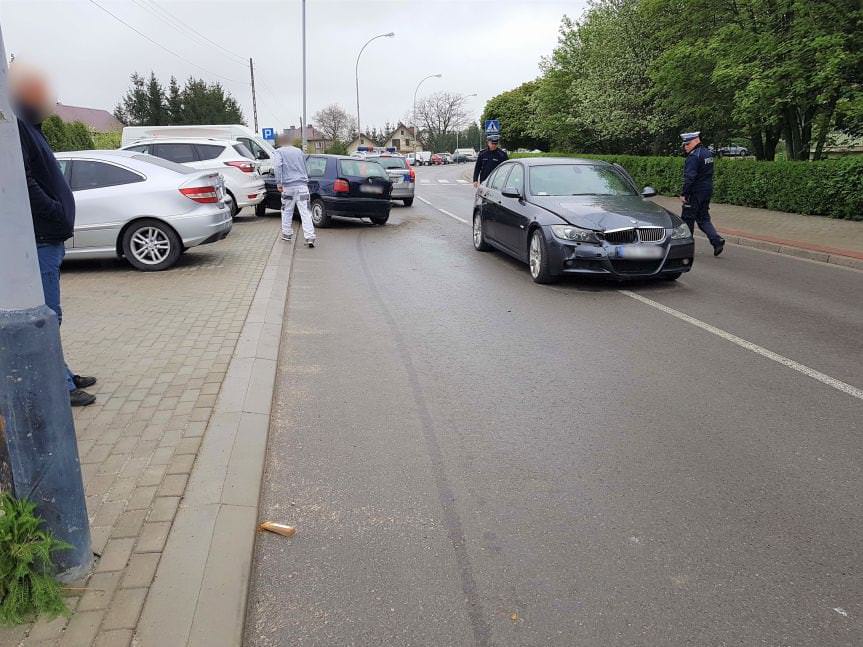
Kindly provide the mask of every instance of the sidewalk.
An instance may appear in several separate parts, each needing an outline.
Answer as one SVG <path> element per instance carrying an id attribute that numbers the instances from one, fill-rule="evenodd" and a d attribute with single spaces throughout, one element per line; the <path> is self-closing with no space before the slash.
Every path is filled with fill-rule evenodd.
<path id="1" fill-rule="evenodd" d="M 863 221 L 851 221 L 796 214 L 724 204 L 711 204 L 710 209 L 712 221 L 729 242 L 820 261 L 863 269 Z M 675 213 L 680 213 L 680 202 L 678 197 L 658 196 L 652 200 Z"/>
<path id="2" fill-rule="evenodd" d="M 279 218 L 239 218 L 226 240 L 189 251 L 172 270 L 144 274 L 119 261 L 69 263 L 62 272 L 64 318 L 62 335 L 65 353 L 71 367 L 82 374 L 98 376 L 100 382 L 91 390 L 99 398 L 93 406 L 74 410 L 94 551 L 99 555 L 92 576 L 67 598 L 74 615 L 69 618 L 0 630 L 0 645 L 40 645 L 126 647 L 131 644 L 173 525 L 198 458 L 202 439 L 212 416 L 229 367 L 247 329 L 247 319 L 256 294 L 272 285 L 266 279 L 279 229 Z M 261 383 L 258 395 L 268 403 L 272 393 Z M 196 601 L 174 598 L 171 602 L 179 607 Z M 247 384 L 231 384 L 231 389 L 249 388 Z"/>

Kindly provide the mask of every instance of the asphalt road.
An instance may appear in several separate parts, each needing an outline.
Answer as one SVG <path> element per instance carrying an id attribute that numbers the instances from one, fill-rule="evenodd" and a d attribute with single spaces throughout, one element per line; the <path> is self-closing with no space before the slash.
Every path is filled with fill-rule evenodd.
<path id="1" fill-rule="evenodd" d="M 247 618 L 247 645 L 610 646 L 863 646 L 863 365 L 863 273 L 732 245 L 717 259 L 700 240 L 694 270 L 674 284 L 568 281 L 552 287 L 534 286 L 525 267 L 500 254 L 473 251 L 469 225 L 473 190 L 458 181 L 466 166 L 418 169 L 418 199 L 410 209 L 395 208 L 386 228 L 346 220 L 320 233 L 320 247 L 295 254 L 262 502 L 262 517 L 297 526 L 294 539 L 259 534 Z"/>

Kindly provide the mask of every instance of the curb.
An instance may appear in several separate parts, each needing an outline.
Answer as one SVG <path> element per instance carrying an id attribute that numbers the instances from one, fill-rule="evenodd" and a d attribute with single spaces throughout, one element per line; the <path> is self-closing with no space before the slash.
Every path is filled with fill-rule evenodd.
<path id="1" fill-rule="evenodd" d="M 241 644 L 257 523 L 259 498 L 285 307 L 294 252 L 297 242 L 295 226 L 294 244 L 284 245 L 277 236 L 257 288 L 224 379 L 197 458 L 140 619 L 133 644 L 142 647 L 197 645 L 234 647 Z"/>
<path id="2" fill-rule="evenodd" d="M 743 234 L 738 230 L 726 229 L 719 226 L 718 230 L 728 242 L 739 245 L 824 263 L 856 269 L 863 270 L 863 253 L 858 257 L 851 251 L 819 246 L 803 247 L 788 244 L 788 241 L 783 241 L 767 237 L 755 237 L 750 234 Z"/>

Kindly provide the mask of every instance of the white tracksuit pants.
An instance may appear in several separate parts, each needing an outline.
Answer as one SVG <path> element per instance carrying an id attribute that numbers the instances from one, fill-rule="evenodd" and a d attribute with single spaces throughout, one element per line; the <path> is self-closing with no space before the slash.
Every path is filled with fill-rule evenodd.
<path id="1" fill-rule="evenodd" d="M 305 240 L 314 240 L 316 236 L 310 209 L 310 194 L 307 186 L 298 186 L 284 187 L 282 193 L 282 233 L 290 236 L 292 232 L 292 223 L 294 208 L 296 206 L 300 214 Z"/>

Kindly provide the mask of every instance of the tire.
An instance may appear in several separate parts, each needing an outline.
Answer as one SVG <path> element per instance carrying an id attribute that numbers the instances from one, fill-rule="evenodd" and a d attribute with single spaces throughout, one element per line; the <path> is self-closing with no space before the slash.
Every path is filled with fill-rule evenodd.
<path id="1" fill-rule="evenodd" d="M 258 204 L 255 208 L 255 217 L 266 217 L 267 213 L 266 199 Z"/>
<path id="2" fill-rule="evenodd" d="M 403 199 L 403 203 L 405 207 L 411 207 L 414 201 L 414 199 L 413 198 Z"/>
<path id="3" fill-rule="evenodd" d="M 226 193 L 229 199 L 229 204 L 230 214 L 233 220 L 239 213 L 240 209 L 237 205 L 237 202 L 233 195 L 229 192 Z"/>
<path id="4" fill-rule="evenodd" d="M 548 256 L 545 241 L 541 229 L 537 228 L 531 234 L 529 246 L 529 267 L 531 276 L 535 283 L 542 284 L 548 284 L 556 282 L 557 278 L 550 273 L 548 263 Z"/>
<path id="5" fill-rule="evenodd" d="M 675 281 L 681 277 L 682 272 L 676 272 L 672 273 L 663 274 L 660 276 L 661 280 L 668 281 Z"/>
<path id="6" fill-rule="evenodd" d="M 167 269 L 176 263 L 183 251 L 182 241 L 173 229 L 163 222 L 152 219 L 142 219 L 131 224 L 124 232 L 122 240 L 122 250 L 127 261 L 135 268 L 141 271 L 161 271 Z"/>
<path id="7" fill-rule="evenodd" d="M 370 217 L 371 222 L 376 225 L 381 226 L 385 225 L 389 218 L 389 212 L 384 216 Z"/>
<path id="8" fill-rule="evenodd" d="M 480 213 L 475 213 L 473 219 L 473 243 L 476 250 L 482 252 L 491 250 L 491 246 L 486 241 L 484 237 L 482 221 L 482 217 Z"/>
<path id="9" fill-rule="evenodd" d="M 312 220 L 315 227 L 324 228 L 328 227 L 332 221 L 332 217 L 327 214 L 326 207 L 322 200 L 318 199 L 314 199 L 311 203 Z"/>

